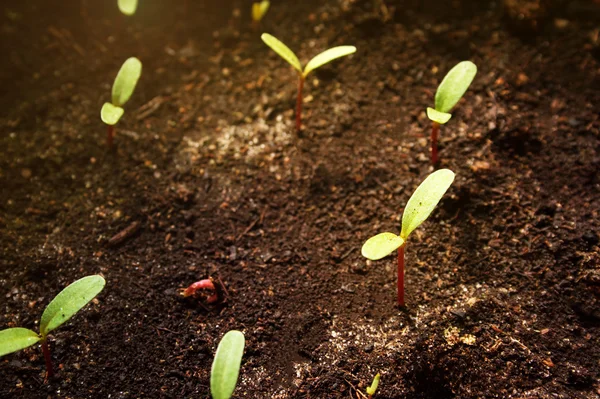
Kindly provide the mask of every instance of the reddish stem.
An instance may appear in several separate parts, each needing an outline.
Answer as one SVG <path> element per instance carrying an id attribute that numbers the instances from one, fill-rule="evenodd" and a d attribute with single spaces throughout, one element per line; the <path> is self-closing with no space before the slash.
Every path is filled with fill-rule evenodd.
<path id="1" fill-rule="evenodd" d="M 298 91 L 296 109 L 296 131 L 299 132 L 301 128 L 302 121 L 301 112 L 302 114 L 303 92 L 303 88 L 305 79 L 303 75 L 301 73 L 299 76 Z"/>
<path id="2" fill-rule="evenodd" d="M 52 362 L 50 353 L 47 339 L 45 339 L 42 343 L 42 349 L 45 360 L 46 370 L 46 381 L 54 375 Z"/>
<path id="3" fill-rule="evenodd" d="M 106 125 L 108 126 L 107 131 L 107 146 L 110 148 L 112 148 L 114 140 L 115 129 L 114 125 Z"/>
<path id="4" fill-rule="evenodd" d="M 185 290 L 183 293 L 183 297 L 188 297 L 193 295 L 199 290 L 203 289 L 216 290 L 212 280 L 208 279 L 204 279 L 199 281 L 192 284 L 187 288 Z"/>
<path id="5" fill-rule="evenodd" d="M 436 122 L 432 122 L 431 143 L 431 161 L 433 165 L 437 164 L 438 160 L 438 153 L 437 144 L 439 129 L 440 124 Z"/>
<path id="6" fill-rule="evenodd" d="M 404 293 L 404 245 L 398 249 L 398 262 L 397 260 L 398 265 L 397 269 L 398 277 L 397 285 L 398 295 L 398 304 L 401 308 L 405 306 Z"/>

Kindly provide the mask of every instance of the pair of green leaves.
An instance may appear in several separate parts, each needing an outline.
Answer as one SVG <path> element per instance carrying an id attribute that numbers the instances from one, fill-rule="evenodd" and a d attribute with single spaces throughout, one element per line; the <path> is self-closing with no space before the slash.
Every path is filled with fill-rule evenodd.
<path id="1" fill-rule="evenodd" d="M 362 255 L 368 259 L 373 260 L 378 260 L 383 258 L 404 245 L 409 235 L 428 218 L 454 180 L 455 174 L 451 171 L 447 169 L 441 169 L 431 174 L 420 184 L 407 203 L 402 219 L 402 228 L 399 236 L 393 233 L 385 232 L 372 237 L 366 241 L 362 248 Z"/>
<path id="2" fill-rule="evenodd" d="M 477 68 L 475 64 L 470 61 L 464 61 L 459 63 L 449 71 L 442 81 L 437 90 L 435 97 L 435 108 L 427 107 L 427 114 L 429 119 L 440 124 L 444 124 L 448 122 L 452 115 L 449 113 L 456 104 L 462 97 L 472 82 L 477 72 Z"/>
<path id="3" fill-rule="evenodd" d="M 100 276 L 95 275 L 85 277 L 72 283 L 63 290 L 52 300 L 43 313 L 40 323 L 40 334 L 25 328 L 11 328 L 0 331 L 0 357 L 23 349 L 35 344 L 40 341 L 44 342 L 49 333 L 67 321 L 97 295 L 105 287 L 105 280 Z"/>
<path id="4" fill-rule="evenodd" d="M 268 0 L 264 0 L 260 2 L 253 3 L 252 8 L 252 18 L 255 23 L 256 23 L 260 22 L 268 10 L 270 6 L 270 1 Z"/>
<path id="5" fill-rule="evenodd" d="M 124 62 L 117 75 L 112 87 L 112 103 L 105 103 L 101 110 L 101 120 L 108 125 L 115 125 L 120 119 L 124 113 L 123 105 L 129 100 L 141 75 L 142 65 L 140 61 L 135 57 L 131 57 Z"/>
<path id="6" fill-rule="evenodd" d="M 311 72 L 325 64 L 326 64 L 338 58 L 352 54 L 356 52 L 356 47 L 352 46 L 340 46 L 329 49 L 319 54 L 310 60 L 307 65 L 303 68 L 298 58 L 293 51 L 282 42 L 273 36 L 267 33 L 264 33 L 260 36 L 264 43 L 296 69 L 300 75 L 304 78 Z"/>
<path id="7" fill-rule="evenodd" d="M 211 394 L 213 399 L 229 399 L 232 395 L 236 387 L 245 344 L 245 337 L 241 331 L 233 330 L 226 333 L 221 340 L 218 346 L 212 366 L 211 372 L 210 385 Z"/>
<path id="8" fill-rule="evenodd" d="M 124 14 L 128 16 L 135 14 L 137 8 L 138 2 L 138 0 L 118 0 L 118 6 L 120 11 Z"/>

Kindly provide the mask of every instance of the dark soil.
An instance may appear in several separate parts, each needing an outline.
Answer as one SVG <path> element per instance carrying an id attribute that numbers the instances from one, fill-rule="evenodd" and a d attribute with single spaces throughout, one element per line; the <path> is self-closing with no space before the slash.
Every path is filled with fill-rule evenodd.
<path id="1" fill-rule="evenodd" d="M 371 0 L 275 1 L 259 32 L 249 29 L 249 1 L 143 2 L 136 17 L 124 18 L 110 2 L 49 0 L 6 4 L 1 19 L 2 77 L 0 147 L 1 328 L 20 326 L 34 329 L 45 306 L 62 287 L 85 275 L 100 273 L 108 284 L 95 301 L 53 335 L 50 346 L 59 374 L 44 385 L 43 359 L 37 346 L 0 359 L 0 398 L 208 398 L 210 366 L 218 340 L 230 329 L 241 329 L 248 338 L 236 398 L 358 398 L 377 372 L 383 374 L 377 398 L 597 398 L 600 394 L 600 179 L 600 149 L 598 27 L 594 12 L 553 16 L 533 30 L 514 29 L 497 1 L 390 0 L 388 21 Z M 424 112 L 446 70 L 465 58 L 479 65 L 478 76 L 440 135 L 441 165 L 456 171 L 457 179 L 431 218 L 413 234 L 406 250 L 407 309 L 395 308 L 395 264 L 393 258 L 368 263 L 359 255 L 362 242 L 379 231 L 399 231 L 402 208 L 412 192 L 432 169 L 428 161 L 429 124 Z M 296 85 L 293 69 L 260 42 L 260 31 L 271 32 L 296 50 L 303 61 L 332 45 L 355 44 L 359 52 L 316 71 L 307 81 L 303 135 L 297 138 L 292 126 Z M 133 55 L 144 61 L 143 76 L 117 130 L 115 150 L 107 150 L 99 111 L 121 62 Z M 210 305 L 180 296 L 180 289 L 205 277 L 221 278 L 229 294 L 224 304 Z"/>

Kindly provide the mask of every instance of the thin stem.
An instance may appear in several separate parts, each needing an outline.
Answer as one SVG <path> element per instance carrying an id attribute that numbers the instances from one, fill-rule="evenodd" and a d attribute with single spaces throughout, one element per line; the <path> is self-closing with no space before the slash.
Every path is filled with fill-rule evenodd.
<path id="1" fill-rule="evenodd" d="M 398 249 L 398 265 L 397 269 L 398 277 L 397 285 L 398 295 L 398 304 L 401 308 L 405 306 L 404 293 L 404 245 Z"/>
<path id="2" fill-rule="evenodd" d="M 437 164 L 438 160 L 438 153 L 437 144 L 439 129 L 439 123 L 432 121 L 431 143 L 431 161 L 433 165 Z"/>
<path id="3" fill-rule="evenodd" d="M 46 370 L 46 381 L 54 375 L 52 362 L 48 344 L 47 338 L 45 338 L 42 343 L 42 349 L 45 360 Z"/>
<path id="4" fill-rule="evenodd" d="M 107 131 L 107 146 L 110 148 L 112 148 L 114 140 L 115 129 L 114 125 L 106 125 L 108 126 Z"/>
<path id="5" fill-rule="evenodd" d="M 301 114 L 302 112 L 303 92 L 303 88 L 305 79 L 303 75 L 299 74 L 298 92 L 297 96 L 296 113 L 296 131 L 299 132 L 301 128 L 302 120 Z"/>

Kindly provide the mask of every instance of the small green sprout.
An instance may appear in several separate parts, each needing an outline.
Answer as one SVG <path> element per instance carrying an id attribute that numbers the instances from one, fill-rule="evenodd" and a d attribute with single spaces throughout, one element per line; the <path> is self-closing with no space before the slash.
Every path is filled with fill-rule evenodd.
<path id="1" fill-rule="evenodd" d="M 298 91 L 296 109 L 296 130 L 300 131 L 302 118 L 301 117 L 303 96 L 302 95 L 304 83 L 308 74 L 314 70 L 338 58 L 352 54 L 356 52 L 356 47 L 352 46 L 340 46 L 329 49 L 319 54 L 310 60 L 303 69 L 298 57 L 294 54 L 292 50 L 283 43 L 273 36 L 267 33 L 263 33 L 261 37 L 264 43 L 295 68 L 298 73 L 299 79 Z"/>
<path id="2" fill-rule="evenodd" d="M 74 282 L 61 291 L 47 306 L 42 315 L 40 323 L 40 334 L 25 328 L 11 328 L 0 331 L 0 357 L 26 348 L 40 342 L 41 343 L 46 365 L 46 379 L 53 377 L 53 370 L 47 338 L 49 333 L 64 323 L 72 317 L 82 308 L 97 295 L 101 292 L 105 285 L 105 280 L 101 276 L 95 275 L 85 277 Z"/>
<path id="3" fill-rule="evenodd" d="M 212 366 L 211 372 L 210 385 L 211 394 L 213 399 L 230 399 L 236 387 L 245 344 L 245 338 L 243 333 L 237 330 L 233 330 L 226 333 L 221 340 L 218 346 Z"/>
<path id="4" fill-rule="evenodd" d="M 372 399 L 373 396 L 376 392 L 379 384 L 380 378 L 380 373 L 377 373 L 373 380 L 373 381 L 370 387 L 367 387 L 366 392 L 368 396 L 369 399 Z"/>
<path id="5" fill-rule="evenodd" d="M 128 16 L 132 16 L 136 11 L 138 3 L 138 0 L 118 0 L 118 6 L 120 11 L 124 14 Z"/>
<path id="6" fill-rule="evenodd" d="M 142 64 L 136 57 L 131 57 L 124 62 L 117 75 L 112 87 L 112 103 L 105 102 L 101 110 L 101 119 L 108 127 L 107 143 L 109 147 L 112 147 L 116 124 L 124 114 L 124 110 L 122 107 L 130 98 L 141 75 L 142 68 Z"/>
<path id="7" fill-rule="evenodd" d="M 473 80 L 477 72 L 477 67 L 472 61 L 462 61 L 452 68 L 444 78 L 438 88 L 435 97 L 435 108 L 427 107 L 427 116 L 432 122 L 431 145 L 431 158 L 432 164 L 436 164 L 438 160 L 437 147 L 437 138 L 439 130 L 439 125 L 447 123 L 450 119 L 452 115 L 449 113 L 466 92 Z"/>
<path id="8" fill-rule="evenodd" d="M 379 234 L 366 241 L 362 248 L 362 255 L 366 258 L 372 260 L 379 260 L 391 254 L 394 250 L 398 249 L 398 305 L 403 307 L 405 303 L 404 298 L 404 249 L 408 236 L 421 224 L 426 220 L 437 205 L 444 194 L 453 182 L 455 174 L 451 171 L 447 169 L 441 169 L 428 176 L 418 187 L 408 201 L 402 217 L 402 228 L 399 236 L 393 233 L 388 232 Z"/>
<path id="9" fill-rule="evenodd" d="M 252 8 L 252 18 L 254 26 L 258 26 L 258 25 L 264 16 L 267 12 L 270 6 L 270 1 L 268 0 L 261 0 L 263 1 L 253 3 Z"/>

